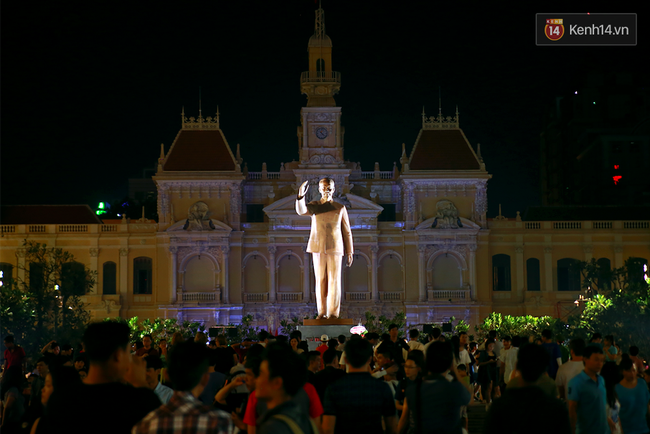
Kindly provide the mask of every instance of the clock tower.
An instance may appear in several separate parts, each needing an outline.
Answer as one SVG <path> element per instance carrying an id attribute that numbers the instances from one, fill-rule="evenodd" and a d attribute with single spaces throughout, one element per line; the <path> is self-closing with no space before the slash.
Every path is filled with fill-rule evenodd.
<path id="1" fill-rule="evenodd" d="M 341 115 L 341 108 L 336 106 L 334 98 L 340 88 L 340 73 L 332 70 L 332 41 L 325 33 L 324 10 L 320 7 L 316 12 L 315 31 L 308 42 L 309 64 L 309 70 L 301 73 L 301 92 L 307 96 L 307 105 L 301 109 L 301 124 L 298 128 L 298 134 L 300 158 L 299 169 L 296 174 L 300 180 L 304 177 L 311 179 L 321 175 L 329 175 L 339 179 L 337 186 L 341 189 L 347 182 L 347 176 L 342 177 L 343 172 L 349 173 L 344 162 L 343 149 L 343 135 L 344 131 L 340 121 Z M 338 172 L 342 174 L 337 176 Z"/>

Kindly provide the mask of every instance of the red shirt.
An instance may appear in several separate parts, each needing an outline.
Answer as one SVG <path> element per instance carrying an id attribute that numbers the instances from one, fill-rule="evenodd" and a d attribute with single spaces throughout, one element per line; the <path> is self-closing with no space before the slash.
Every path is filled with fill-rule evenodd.
<path id="1" fill-rule="evenodd" d="M 25 352 L 23 348 L 19 346 L 14 346 L 13 351 L 9 349 L 5 349 L 4 354 L 4 358 L 6 362 L 6 368 L 13 366 L 22 366 L 26 356 Z"/>
<path id="2" fill-rule="evenodd" d="M 303 387 L 304 391 L 306 392 L 309 399 L 309 417 L 313 419 L 318 418 L 322 415 L 324 411 L 318 394 L 314 386 L 310 383 L 306 383 Z M 256 395 L 256 391 L 253 391 L 249 396 L 246 408 L 246 412 L 243 421 L 247 425 L 252 426 L 256 425 L 257 421 L 261 415 L 257 414 L 257 409 L 256 409 L 258 401 Z"/>
<path id="3" fill-rule="evenodd" d="M 149 350 L 147 350 L 143 347 L 139 349 L 138 349 L 135 354 L 136 356 L 141 357 L 146 354 L 150 356 L 158 356 L 159 354 L 157 350 L 152 347 L 151 346 Z"/>
<path id="4" fill-rule="evenodd" d="M 324 363 L 323 358 L 324 352 L 326 352 L 329 348 L 330 347 L 326 344 L 322 344 L 316 348 L 316 351 L 320 352 L 321 356 L 321 370 L 323 370 L 325 366 Z"/>

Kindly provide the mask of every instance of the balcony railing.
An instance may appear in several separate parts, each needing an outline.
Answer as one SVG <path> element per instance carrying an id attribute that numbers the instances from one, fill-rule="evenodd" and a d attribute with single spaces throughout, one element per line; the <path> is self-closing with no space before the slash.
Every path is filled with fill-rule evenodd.
<path id="1" fill-rule="evenodd" d="M 183 292 L 177 294 L 177 302 L 219 302 L 221 298 L 220 290 L 217 290 L 213 292 Z"/>
<path id="2" fill-rule="evenodd" d="M 285 292 L 279 292 L 278 294 L 278 298 L 280 302 L 301 302 L 303 298 L 303 293 L 301 292 L 293 292 L 289 293 Z"/>
<path id="3" fill-rule="evenodd" d="M 103 224 L 105 225 L 101 225 L 101 232 L 117 232 L 118 230 L 118 225 L 114 224 Z"/>
<path id="4" fill-rule="evenodd" d="M 627 229 L 646 229 L 650 228 L 650 222 L 646 221 L 630 221 L 628 222 L 624 222 L 623 228 Z"/>
<path id="5" fill-rule="evenodd" d="M 455 289 L 451 289 L 447 290 L 428 290 L 428 300 L 431 301 L 470 301 L 471 298 L 469 290 Z"/>
<path id="6" fill-rule="evenodd" d="M 248 172 L 247 175 L 247 180 L 276 180 L 281 178 L 281 172 Z"/>
<path id="7" fill-rule="evenodd" d="M 403 292 L 399 291 L 400 292 L 379 292 L 380 298 L 380 300 L 385 301 L 401 301 L 403 298 Z"/>
<path id="8" fill-rule="evenodd" d="M 341 83 L 340 72 L 332 71 L 306 71 L 301 73 L 301 82 L 316 82 Z"/>
<path id="9" fill-rule="evenodd" d="M 15 233 L 15 225 L 0 225 L 0 233 L 4 234 L 5 233 Z"/>
<path id="10" fill-rule="evenodd" d="M 28 229 L 30 233 L 45 233 L 47 228 L 46 229 L 46 225 L 29 225 L 29 227 Z"/>
<path id="11" fill-rule="evenodd" d="M 369 301 L 371 298 L 371 294 L 368 292 L 347 292 L 346 291 L 345 296 L 346 301 L 358 302 L 363 301 Z"/>
<path id="12" fill-rule="evenodd" d="M 379 179 L 388 180 L 393 179 L 394 175 L 393 171 L 364 171 L 362 172 L 361 173 L 361 178 L 364 179 Z"/>
<path id="13" fill-rule="evenodd" d="M 88 225 L 66 224 L 68 225 L 58 225 L 58 232 L 63 233 L 71 233 L 88 232 Z"/>
<path id="14" fill-rule="evenodd" d="M 248 294 L 244 294 L 244 298 L 245 302 L 267 302 L 269 298 L 269 297 L 268 293 L 246 293 Z"/>

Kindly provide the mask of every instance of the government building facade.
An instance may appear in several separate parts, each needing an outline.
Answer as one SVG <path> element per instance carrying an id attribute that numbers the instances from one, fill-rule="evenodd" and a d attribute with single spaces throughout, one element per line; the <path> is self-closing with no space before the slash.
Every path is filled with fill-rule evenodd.
<path id="1" fill-rule="evenodd" d="M 556 220 L 551 213 L 536 220 L 487 215 L 489 174 L 479 152 L 464 136 L 458 112 L 449 117 L 421 114 L 422 125 L 410 154 L 402 145 L 400 163 L 389 170 L 362 171 L 358 163 L 345 160 L 342 110 L 334 100 L 341 87 L 341 75 L 332 69 L 332 44 L 324 29 L 323 10 L 317 10 L 315 32 L 308 42 L 309 66 L 300 76 L 301 92 L 308 97 L 297 128 L 299 151 L 294 162 L 283 163 L 278 171 L 248 171 L 238 146 L 232 148 L 222 130 L 218 113 L 215 117 L 189 117 L 183 112 L 179 132 L 167 154 L 162 149 L 154 179 L 157 189 L 158 222 L 142 217 L 102 222 L 88 206 L 6 206 L 1 220 L 0 261 L 3 278 L 18 277 L 27 280 L 23 240 L 33 240 L 70 251 L 80 263 L 98 272 L 97 285 L 83 298 L 95 319 L 107 317 L 173 318 L 203 322 L 207 326 L 240 323 L 244 315 L 253 315 L 253 325 L 275 331 L 282 319 L 316 314 L 311 256 L 306 250 L 311 218 L 297 216 L 294 205 L 299 184 L 310 180 L 310 200 L 318 199 L 317 182 L 325 176 L 335 180 L 337 202 L 347 205 L 355 247 L 353 266 L 342 271 L 342 317 L 361 321 L 366 311 L 389 316 L 404 310 L 410 325 L 447 322 L 452 317 L 475 325 L 490 313 L 544 315 L 564 318 L 576 308 L 575 300 L 580 296 L 580 277 L 570 264 L 594 258 L 603 266 L 621 267 L 628 258 L 645 263 L 650 256 L 650 217 L 576 213 L 577 218 Z"/>

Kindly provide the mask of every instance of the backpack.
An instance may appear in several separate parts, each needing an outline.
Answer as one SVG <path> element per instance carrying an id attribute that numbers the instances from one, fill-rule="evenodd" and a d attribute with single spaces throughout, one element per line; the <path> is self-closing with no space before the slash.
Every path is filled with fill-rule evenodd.
<path id="1" fill-rule="evenodd" d="M 296 422 L 287 416 L 282 414 L 278 414 L 271 417 L 282 421 L 289 427 L 293 434 L 305 434 L 296 423 Z M 310 422 L 312 430 L 312 434 L 318 434 L 319 432 L 318 428 L 312 419 L 310 418 Z"/>

